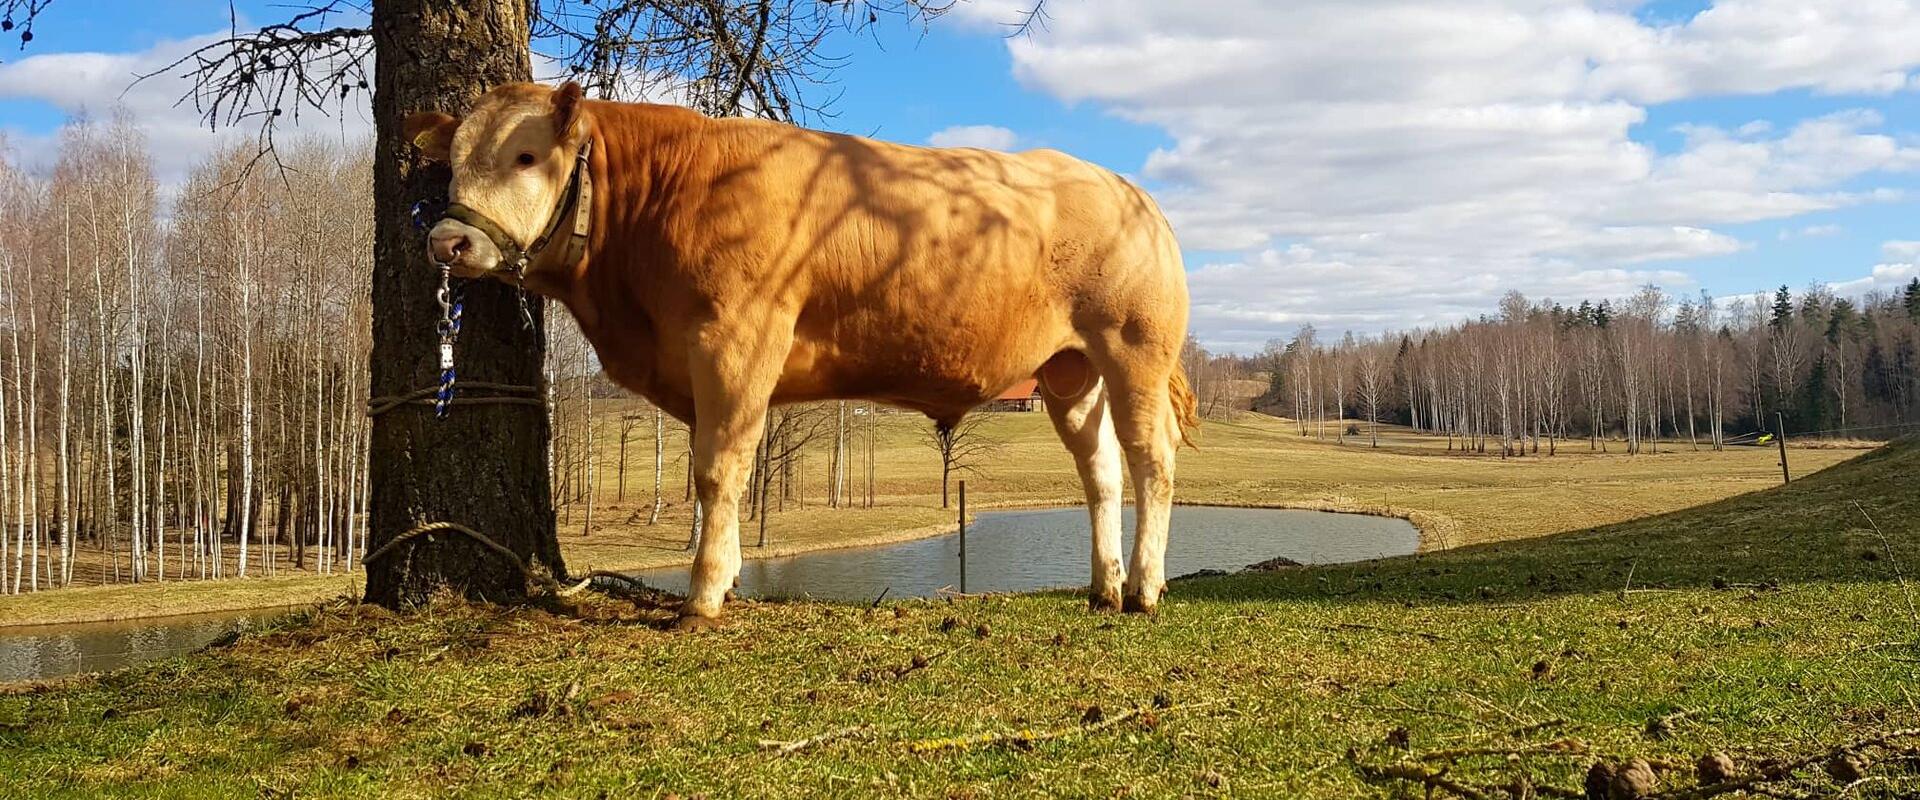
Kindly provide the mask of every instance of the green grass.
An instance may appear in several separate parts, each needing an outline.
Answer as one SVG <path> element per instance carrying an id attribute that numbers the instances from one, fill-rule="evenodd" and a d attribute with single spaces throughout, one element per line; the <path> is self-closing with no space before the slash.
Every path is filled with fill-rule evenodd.
<path id="1" fill-rule="evenodd" d="M 0 792 L 34 796 L 596 796 L 965 797 L 1135 796 L 1421 797 L 1414 786 L 1369 783 L 1356 765 L 1395 763 L 1450 748 L 1511 749 L 1568 738 L 1554 753 L 1460 758 L 1448 777 L 1489 787 L 1526 779 L 1571 790 L 1596 758 L 1687 762 L 1708 749 L 1727 750 L 1745 767 L 1920 723 L 1912 692 L 1920 635 L 1900 571 L 1920 565 L 1920 446 L 1904 442 L 1782 487 L 1604 527 L 1376 562 L 1177 583 L 1158 618 L 1092 615 L 1069 593 L 860 606 L 805 602 L 745 604 L 719 632 L 675 636 L 650 625 L 664 614 L 602 599 L 570 611 L 438 605 L 404 617 L 339 603 L 230 646 L 148 667 L 0 696 Z M 1893 797 L 1920 791 L 1910 754 L 1881 757 L 1850 797 Z M 1060 738 L 912 753 L 912 742 L 1023 731 L 1067 731 Z M 760 745 L 857 727 L 863 732 L 783 757 Z M 1080 722 L 1156 703 L 1172 706 L 1094 730 Z M 1815 769 L 1789 789 L 1830 793 L 1840 788 Z M 1552 507 L 1488 508 L 1481 513 L 1553 515 Z M 1664 787 L 1688 786 L 1692 778 L 1670 772 Z"/>

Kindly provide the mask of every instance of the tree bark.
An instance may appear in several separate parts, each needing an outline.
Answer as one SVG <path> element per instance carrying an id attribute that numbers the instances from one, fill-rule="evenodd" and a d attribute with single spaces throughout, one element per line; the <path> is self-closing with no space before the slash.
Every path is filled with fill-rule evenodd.
<path id="1" fill-rule="evenodd" d="M 480 94 L 498 83 L 529 80 L 529 9 L 524 1 L 473 3 L 440 0 L 382 0 L 371 8 L 375 47 L 375 257 L 372 298 L 371 395 L 397 396 L 432 382 L 437 374 L 437 273 L 427 261 L 422 237 L 409 223 L 408 207 L 418 199 L 445 195 L 450 174 L 444 165 L 421 163 L 402 133 L 403 115 L 424 109 L 463 113 Z M 373 419 L 370 448 L 369 546 L 376 549 L 419 522 L 449 521 L 468 524 L 538 568 L 565 573 L 556 534 L 545 454 L 551 431 L 544 411 L 524 404 L 457 405 L 446 419 L 436 419 L 428 406 L 405 405 Z M 511 602 L 524 599 L 526 587 L 518 568 L 464 536 L 421 537 L 368 565 L 366 600 L 390 607 L 417 605 L 442 586 L 480 601 Z M 534 328 L 522 328 L 513 287 L 487 280 L 466 287 L 464 329 L 455 354 L 462 379 L 538 387 L 544 350 L 544 308 L 534 302 Z"/>

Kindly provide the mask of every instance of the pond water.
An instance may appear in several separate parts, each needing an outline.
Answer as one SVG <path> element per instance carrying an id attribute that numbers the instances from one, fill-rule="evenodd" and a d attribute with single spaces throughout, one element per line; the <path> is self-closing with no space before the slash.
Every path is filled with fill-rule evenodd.
<path id="1" fill-rule="evenodd" d="M 1232 571 L 1278 556 L 1307 564 L 1337 563 L 1414 553 L 1418 546 L 1418 531 L 1404 519 L 1302 510 L 1176 506 L 1167 553 L 1166 574 L 1171 577 L 1208 569 Z M 931 596 L 945 587 L 959 588 L 959 537 L 955 534 L 876 547 L 808 553 L 784 558 L 750 560 L 743 565 L 737 591 L 756 598 L 808 597 L 847 601 L 871 601 L 885 590 L 890 598 Z M 1085 508 L 980 512 L 967 531 L 967 592 L 1009 592 L 1085 586 L 1089 580 L 1091 544 Z M 690 576 L 686 566 L 637 572 L 648 586 L 684 593 Z M 1124 513 L 1123 562 L 1132 551 L 1134 516 L 1130 507 Z"/>
<path id="2" fill-rule="evenodd" d="M 1177 576 L 1208 569 L 1232 571 L 1276 556 L 1308 564 L 1345 562 L 1413 553 L 1419 544 L 1414 526 L 1401 519 L 1313 511 L 1182 506 L 1173 510 L 1173 532 L 1167 552 L 1167 575 Z M 47 679 L 69 674 L 110 670 L 189 653 L 230 632 L 250 630 L 286 612 L 285 608 L 102 623 L 0 628 L 0 683 Z M 808 597 L 868 602 L 886 590 L 888 598 L 925 597 L 960 584 L 957 534 L 868 548 L 829 551 L 745 562 L 740 577 L 740 592 L 757 598 Z M 1085 510 L 1076 508 L 981 512 L 967 532 L 969 592 L 1007 592 L 1085 586 L 1088 580 L 1090 547 Z M 650 586 L 684 593 L 690 571 L 684 566 L 637 573 Z M 1134 518 L 1129 508 L 1124 518 L 1123 560 L 1131 550 Z"/>
<path id="3" fill-rule="evenodd" d="M 237 612 L 180 616 L 110 622 L 0 628 L 0 683 L 47 679 L 65 675 L 110 670 L 190 653 L 226 634 L 254 628 L 288 611 L 282 608 Z"/>

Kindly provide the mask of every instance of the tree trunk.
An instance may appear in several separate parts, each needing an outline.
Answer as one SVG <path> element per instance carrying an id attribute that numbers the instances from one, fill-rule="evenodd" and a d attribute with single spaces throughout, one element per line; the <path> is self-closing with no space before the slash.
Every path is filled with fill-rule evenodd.
<path id="1" fill-rule="evenodd" d="M 445 195 L 450 174 L 445 165 L 421 163 L 401 132 L 405 113 L 426 110 L 464 112 L 479 95 L 496 84 L 530 79 L 528 9 L 525 1 L 474 3 L 440 0 L 382 0 L 371 8 L 376 51 L 374 196 L 375 225 L 370 389 L 374 397 L 400 395 L 431 382 L 437 373 L 437 273 L 427 261 L 422 236 L 409 225 L 408 209 L 417 199 Z M 545 455 L 551 432 L 544 410 L 514 403 L 456 406 L 446 419 L 436 419 L 427 406 L 405 405 L 373 419 L 369 452 L 371 489 L 368 545 L 376 549 L 418 523 L 448 521 L 471 526 L 537 568 L 563 574 Z M 423 537 L 368 565 L 366 600 L 393 608 L 418 604 L 442 586 L 473 598 L 504 603 L 524 599 L 526 587 L 518 568 L 474 541 L 458 536 Z M 521 326 L 514 287 L 487 280 L 466 287 L 464 325 L 456 356 L 462 378 L 537 388 L 544 354 L 544 306 L 534 302 L 532 330 Z"/>
<path id="2" fill-rule="evenodd" d="M 661 489 L 661 473 L 664 461 L 664 447 L 663 440 L 664 426 L 662 410 L 655 406 L 654 413 L 655 428 L 654 433 L 653 498 L 647 524 L 651 526 L 657 523 L 662 504 Z"/>

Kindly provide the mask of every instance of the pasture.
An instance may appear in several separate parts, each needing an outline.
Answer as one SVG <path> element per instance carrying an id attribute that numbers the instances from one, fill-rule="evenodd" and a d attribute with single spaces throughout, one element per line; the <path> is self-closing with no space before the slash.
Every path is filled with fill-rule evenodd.
<path id="1" fill-rule="evenodd" d="M 1693 796 L 1692 762 L 1706 751 L 1726 752 L 1742 775 L 1813 759 L 1764 787 L 1775 795 L 1907 796 L 1919 786 L 1901 745 L 1861 750 L 1864 773 L 1833 778 L 1821 769 L 1827 749 L 1920 724 L 1911 693 L 1920 629 L 1903 571 L 1915 562 L 1920 446 L 1901 442 L 1794 483 L 1616 523 L 1536 536 L 1570 516 L 1544 501 L 1588 492 L 1570 476 L 1616 463 L 1600 459 L 1514 465 L 1420 454 L 1358 454 L 1299 444 L 1279 451 L 1381 460 L 1414 502 L 1465 495 L 1441 507 L 1465 527 L 1508 521 L 1476 542 L 1410 558 L 1177 582 L 1159 617 L 1090 615 L 1072 593 L 849 605 L 803 602 L 745 603 L 719 632 L 677 636 L 647 625 L 665 612 L 600 598 L 572 608 L 497 609 L 447 602 L 406 617 L 344 602 L 329 604 L 258 636 L 151 668 L 9 691 L 0 700 L 0 768 L 24 793 L 53 796 L 680 796 L 1156 796 L 1419 797 L 1424 775 L 1485 796 L 1577 796 L 1589 764 L 1647 759 L 1670 797 Z M 1652 472 L 1596 482 L 1604 498 L 1686 499 L 1688 455 L 1631 461 Z M 1285 438 L 1270 430 L 1216 428 L 1208 443 L 1222 451 Z M 1299 489 L 1300 502 L 1365 498 L 1360 485 Z M 1510 473 L 1541 475 L 1510 496 L 1487 484 Z M 1761 483 L 1762 459 L 1752 474 L 1702 481 L 1708 488 Z M 1233 500 L 1253 487 L 1214 484 L 1215 499 Z M 1424 482 L 1406 465 L 1432 460 Z"/>

